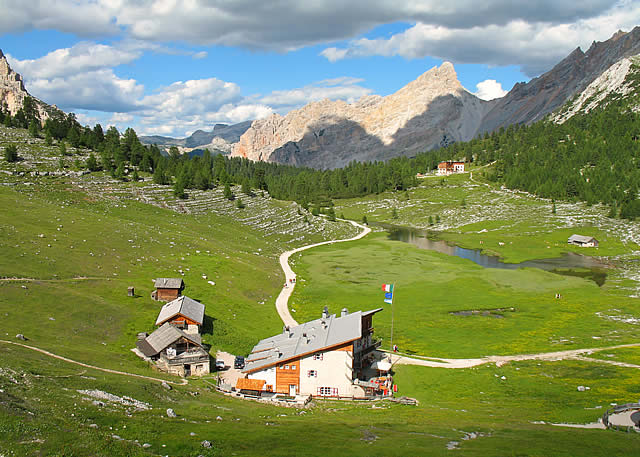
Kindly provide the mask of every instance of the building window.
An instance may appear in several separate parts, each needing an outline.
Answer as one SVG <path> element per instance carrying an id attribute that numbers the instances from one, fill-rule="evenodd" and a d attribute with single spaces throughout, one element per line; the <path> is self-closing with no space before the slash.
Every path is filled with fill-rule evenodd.
<path id="1" fill-rule="evenodd" d="M 291 370 L 296 370 L 296 365 L 291 365 Z"/>
<path id="2" fill-rule="evenodd" d="M 318 395 L 321 396 L 333 396 L 337 397 L 338 395 L 338 390 L 337 388 L 327 387 L 319 387 L 318 390 Z"/>
<path id="3" fill-rule="evenodd" d="M 288 370 L 289 369 L 289 365 L 285 365 L 285 369 Z"/>
<path id="4" fill-rule="evenodd" d="M 323 360 L 323 353 L 317 353 L 313 355 L 313 360 Z"/>
<path id="5" fill-rule="evenodd" d="M 283 365 L 279 367 L 281 370 L 285 369 L 285 366 Z"/>
<path id="6" fill-rule="evenodd" d="M 317 379 L 317 370 L 308 370 L 308 377 L 316 377 Z"/>

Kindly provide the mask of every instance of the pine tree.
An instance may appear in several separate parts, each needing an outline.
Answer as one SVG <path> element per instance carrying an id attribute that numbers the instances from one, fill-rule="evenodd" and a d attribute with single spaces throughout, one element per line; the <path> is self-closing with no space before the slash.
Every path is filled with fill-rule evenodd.
<path id="1" fill-rule="evenodd" d="M 224 197 L 229 200 L 233 200 L 234 197 L 230 187 L 229 183 L 225 183 L 225 185 L 223 193 Z"/>
<path id="2" fill-rule="evenodd" d="M 86 168 L 90 171 L 96 171 L 98 170 L 98 166 L 97 161 L 93 153 L 91 153 L 87 159 L 85 165 L 86 163 Z"/>
<path id="3" fill-rule="evenodd" d="M 137 169 L 134 169 L 134 170 L 131 177 L 132 181 L 137 182 L 139 181 L 139 177 Z"/>
<path id="4" fill-rule="evenodd" d="M 239 197 L 236 202 L 236 206 L 238 209 L 242 209 L 245 208 L 245 205 Z"/>
<path id="5" fill-rule="evenodd" d="M 18 155 L 17 146 L 12 144 L 5 146 L 4 151 L 4 156 L 6 161 L 9 162 L 16 162 L 18 159 Z"/>
<path id="6" fill-rule="evenodd" d="M 62 156 L 68 155 L 67 154 L 67 150 L 66 145 L 64 141 L 61 141 L 59 145 L 59 151 L 61 155 Z"/>
<path id="7" fill-rule="evenodd" d="M 34 120 L 31 120 L 29 124 L 29 128 L 28 129 L 29 133 L 32 137 L 37 138 L 39 135 L 39 127 L 38 123 Z"/>
<path id="8" fill-rule="evenodd" d="M 428 223 L 431 227 L 432 226 L 434 225 L 434 221 L 432 216 L 430 215 L 428 219 Z"/>
<path id="9" fill-rule="evenodd" d="M 53 138 L 49 129 L 46 129 L 45 134 L 45 143 L 47 146 L 51 146 L 53 143 Z"/>
<path id="10" fill-rule="evenodd" d="M 366 215 L 364 215 L 362 219 L 362 223 L 365 225 L 368 225 L 368 220 Z"/>
<path id="11" fill-rule="evenodd" d="M 398 217 L 398 212 L 396 208 L 394 207 L 392 210 L 392 216 L 391 214 L 392 219 L 398 219 L 399 215 Z"/>

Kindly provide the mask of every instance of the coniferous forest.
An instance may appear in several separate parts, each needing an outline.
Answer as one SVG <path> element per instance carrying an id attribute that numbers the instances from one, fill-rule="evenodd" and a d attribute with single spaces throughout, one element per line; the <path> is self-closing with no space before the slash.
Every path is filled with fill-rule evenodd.
<path id="1" fill-rule="evenodd" d="M 146 146 L 140 142 L 134 130 L 130 128 L 122 134 L 113 126 L 105 132 L 99 124 L 93 128 L 80 126 L 73 114 L 56 113 L 42 127 L 32 103 L 26 103 L 25 108 L 15 116 L 0 112 L 0 122 L 7 126 L 28 128 L 32 135 L 44 137 L 47 142 L 55 140 L 94 151 L 85 165 L 92 171 L 104 170 L 119 179 L 138 179 L 138 172 L 152 173 L 154 183 L 173 186 L 177 196 L 186 198 L 185 190 L 195 188 L 204 190 L 217 186 L 241 185 L 246 193 L 249 189 L 267 190 L 273 198 L 296 201 L 303 204 L 326 202 L 330 199 L 356 197 L 390 190 L 401 191 L 417 185 L 416 174 L 434 170 L 441 160 L 463 160 L 472 165 L 492 165 L 478 172 L 487 179 L 513 189 L 520 189 L 541 197 L 572 201 L 584 201 L 590 204 L 602 203 L 610 206 L 610 216 L 634 219 L 640 216 L 640 115 L 633 108 L 637 103 L 637 97 L 611 97 L 605 107 L 574 116 L 562 125 L 545 120 L 526 126 L 511 126 L 464 143 L 455 143 L 445 148 L 421 153 L 414 157 L 400 157 L 384 162 L 363 163 L 353 162 L 341 169 L 318 170 L 209 154 L 207 150 L 200 156 L 181 155 L 174 146 L 166 156 L 156 145 Z"/>

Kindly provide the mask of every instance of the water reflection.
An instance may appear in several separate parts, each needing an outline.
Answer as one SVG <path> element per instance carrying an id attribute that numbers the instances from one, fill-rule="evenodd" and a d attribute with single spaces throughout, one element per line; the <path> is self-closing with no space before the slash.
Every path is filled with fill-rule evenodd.
<path id="1" fill-rule="evenodd" d="M 427 237 L 427 231 L 385 224 L 377 224 L 389 232 L 389 239 L 410 243 L 420 248 L 434 251 L 470 260 L 486 268 L 496 268 L 513 270 L 526 267 L 531 268 L 537 268 L 562 275 L 583 277 L 592 280 L 602 287 L 606 279 L 606 265 L 594 258 L 573 253 L 565 253 L 560 257 L 527 261 L 519 263 L 506 263 L 501 261 L 499 257 L 482 254 L 479 249 L 468 249 L 449 244 L 445 241 L 439 240 L 432 240 Z"/>

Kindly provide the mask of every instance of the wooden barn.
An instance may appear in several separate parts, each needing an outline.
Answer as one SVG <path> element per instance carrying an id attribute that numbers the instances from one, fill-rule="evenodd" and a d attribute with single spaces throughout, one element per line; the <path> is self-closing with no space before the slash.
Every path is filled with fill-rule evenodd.
<path id="1" fill-rule="evenodd" d="M 204 321 L 205 305 L 186 296 L 181 296 L 166 304 L 162 307 L 156 320 L 155 325 L 160 326 L 168 323 L 185 331 L 190 334 L 198 334 Z"/>
<path id="2" fill-rule="evenodd" d="M 157 278 L 154 283 L 155 289 L 152 293 L 152 299 L 160 301 L 170 301 L 179 297 L 184 289 L 184 281 L 180 278 Z"/>
<path id="3" fill-rule="evenodd" d="M 146 357 L 155 363 L 158 368 L 169 373 L 181 376 L 202 375 L 210 373 L 210 358 L 208 352 L 202 344 L 200 335 L 187 333 L 166 322 L 149 336 L 137 342 L 137 349 Z"/>

